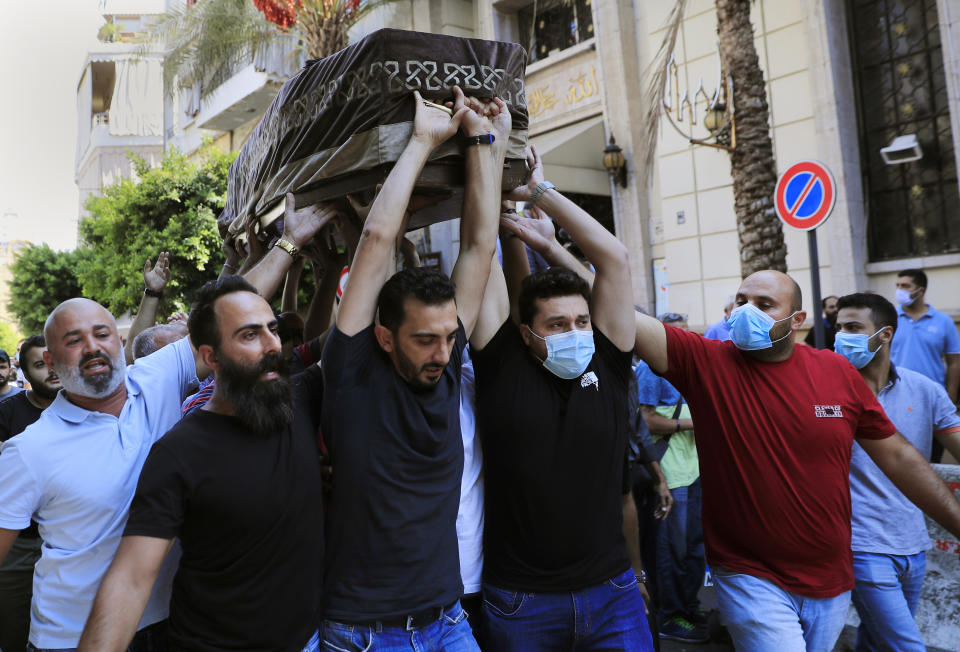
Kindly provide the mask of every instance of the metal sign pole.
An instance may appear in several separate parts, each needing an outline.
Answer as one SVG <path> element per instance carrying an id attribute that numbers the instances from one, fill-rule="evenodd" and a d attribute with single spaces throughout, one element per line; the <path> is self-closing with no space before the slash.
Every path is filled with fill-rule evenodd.
<path id="1" fill-rule="evenodd" d="M 812 229 L 807 232 L 808 236 L 809 253 L 813 308 L 815 313 L 814 318 L 814 329 L 815 347 L 818 349 L 823 349 L 825 345 L 825 335 L 822 310 L 817 308 L 822 303 L 820 283 L 820 272 L 819 267 L 817 238 L 816 233 L 817 229 Z"/>

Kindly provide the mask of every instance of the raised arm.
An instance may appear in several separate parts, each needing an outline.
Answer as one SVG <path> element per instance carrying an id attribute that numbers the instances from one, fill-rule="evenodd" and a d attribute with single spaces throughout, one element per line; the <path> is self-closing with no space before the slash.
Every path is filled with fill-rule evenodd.
<path id="1" fill-rule="evenodd" d="M 174 541 L 142 536 L 127 536 L 122 538 L 115 557 L 101 583 L 78 646 L 78 651 L 89 652 L 122 652 L 126 650 L 136 631 L 162 564 Z"/>
<path id="2" fill-rule="evenodd" d="M 287 194 L 284 218 L 284 230 L 280 241 L 264 255 L 254 267 L 243 274 L 244 278 L 255 287 L 262 297 L 269 301 L 280 285 L 294 261 L 294 255 L 284 247 L 288 244 L 299 250 L 309 244 L 319 230 L 338 214 L 333 204 L 322 203 L 295 210 L 294 194 Z"/>
<path id="3" fill-rule="evenodd" d="M 479 313 L 495 249 L 498 229 L 502 171 L 511 129 L 511 116 L 505 104 L 498 97 L 486 103 L 465 99 L 459 88 L 455 88 L 455 110 L 468 106 L 471 110 L 463 115 L 462 129 L 466 137 L 471 137 L 492 134 L 495 139 L 492 144 L 467 146 L 465 156 L 465 189 L 460 230 L 460 249 L 451 277 L 456 287 L 457 310 L 468 337 L 472 335 Z"/>
<path id="4" fill-rule="evenodd" d="M 659 374 L 665 373 L 668 368 L 668 362 L 666 332 L 663 324 L 658 320 L 633 309 L 635 322 L 635 339 L 633 352 L 638 357 L 646 362 L 652 370 Z"/>
<path id="5" fill-rule="evenodd" d="M 587 282 L 590 287 L 594 286 L 595 274 L 588 269 L 572 254 L 557 241 L 553 223 L 549 216 L 536 206 L 531 206 L 526 211 L 526 216 L 515 214 L 505 214 L 501 216 L 501 226 L 514 234 L 531 249 L 542 256 L 552 266 L 557 266 L 566 268 L 574 272 Z M 510 277 L 508 273 L 508 287 L 510 283 Z"/>
<path id="6" fill-rule="evenodd" d="M 924 512 L 960 540 L 960 504 L 920 452 L 900 434 L 896 432 L 893 436 L 878 440 L 857 439 L 857 441 L 879 467 L 902 493 Z"/>
<path id="7" fill-rule="evenodd" d="M 532 186 L 533 178 L 531 182 L 512 194 L 511 199 L 530 201 L 555 219 L 559 225 L 567 231 L 597 270 L 592 292 L 591 311 L 591 320 L 620 350 L 627 351 L 633 348 L 635 332 L 633 317 L 633 296 L 627 248 L 618 239 L 578 206 L 553 188 L 545 190 L 543 184 Z M 536 168 L 542 168 L 542 160 L 533 147 Z"/>
<path id="8" fill-rule="evenodd" d="M 426 106 L 418 92 L 414 90 L 414 99 L 416 104 L 413 134 L 384 183 L 364 223 L 356 254 L 351 266 L 349 283 L 339 306 L 336 323 L 339 330 L 350 337 L 371 325 L 374 321 L 378 296 L 394 265 L 393 251 L 415 183 L 429 156 L 435 148 L 455 134 L 468 108 L 464 107 L 450 116 L 443 110 Z"/>
<path id="9" fill-rule="evenodd" d="M 299 284 L 306 261 L 305 257 L 301 255 L 293 261 L 287 273 L 285 278 L 281 302 L 281 312 L 296 312 L 298 309 L 298 294 Z"/>
<path id="10" fill-rule="evenodd" d="M 125 358 L 128 365 L 134 363 L 133 346 L 133 341 L 142 331 L 153 326 L 156 322 L 160 302 L 162 293 L 170 277 L 169 264 L 169 253 L 164 251 L 159 254 L 155 265 L 151 265 L 150 258 L 145 261 L 143 272 L 145 291 L 136 316 L 130 327 L 124 347 Z"/>

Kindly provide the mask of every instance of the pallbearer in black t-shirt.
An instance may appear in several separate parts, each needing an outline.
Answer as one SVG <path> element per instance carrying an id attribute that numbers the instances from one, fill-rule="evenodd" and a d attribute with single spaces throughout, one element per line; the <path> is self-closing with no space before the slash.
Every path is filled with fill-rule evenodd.
<path id="1" fill-rule="evenodd" d="M 162 563 L 177 538 L 183 549 L 171 596 L 168 635 L 171 649 L 210 652 L 225 650 L 317 651 L 319 647 L 320 598 L 324 541 L 321 473 L 316 440 L 322 397 L 322 376 L 316 364 L 290 379 L 273 311 L 257 290 L 269 295 L 289 268 L 294 250 L 307 244 L 336 214 L 332 206 L 318 205 L 296 210 L 288 195 L 282 240 L 245 277 L 225 276 L 200 288 L 188 321 L 189 336 L 203 363 L 215 374 L 215 389 L 208 403 L 183 419 L 153 445 L 141 472 L 120 545 L 99 589 L 78 646 L 81 652 L 121 652 L 126 650 L 137 628 Z"/>
<path id="2" fill-rule="evenodd" d="M 636 331 L 628 251 L 613 235 L 543 179 L 541 160 L 533 151 L 531 179 L 507 197 L 541 208 L 567 231 L 597 270 L 592 291 L 586 281 L 567 269 L 556 266 L 523 279 L 512 320 L 506 284 L 498 266 L 494 267 L 470 346 L 477 380 L 477 427 L 483 443 L 485 468 L 484 609 L 481 628 L 486 646 L 498 651 L 545 649 L 606 650 L 653 650 L 653 645 L 634 568 L 628 558 L 623 534 L 622 508 L 631 504 L 625 458 L 628 430 L 627 393 Z M 557 244 L 551 229 L 542 254 L 554 266 L 570 255 Z M 502 226 L 513 234 L 524 233 L 533 220 L 504 214 Z M 504 242 L 504 264 L 525 255 L 517 238 Z"/>
<path id="3" fill-rule="evenodd" d="M 488 102 L 466 99 L 457 87 L 453 115 L 423 103 L 418 93 L 413 135 L 384 184 L 367 217 L 334 327 L 321 357 L 325 384 L 322 427 L 334 469 L 328 517 L 324 593 L 324 649 L 411 650 L 478 650 L 458 599 L 461 593 L 456 525 L 463 457 L 459 418 L 460 366 L 468 335 L 473 331 L 496 245 L 501 173 L 511 126 L 510 114 L 499 99 Z M 394 248 L 402 229 L 414 184 L 433 149 L 456 134 L 459 126 L 466 140 L 465 186 L 459 255 L 451 278 L 424 268 L 405 269 L 393 276 Z"/>
<path id="4" fill-rule="evenodd" d="M 23 650 L 27 646 L 30 623 L 30 608 L 34 567 L 40 556 L 42 542 L 35 522 L 20 533 L 0 566 L 0 650 Z M 20 366 L 31 389 L 0 400 L 0 443 L 23 432 L 28 426 L 35 422 L 56 397 L 62 386 L 54 370 L 43 361 L 43 352 L 47 350 L 44 335 L 38 334 L 25 339 L 21 346 L 19 356 Z"/>

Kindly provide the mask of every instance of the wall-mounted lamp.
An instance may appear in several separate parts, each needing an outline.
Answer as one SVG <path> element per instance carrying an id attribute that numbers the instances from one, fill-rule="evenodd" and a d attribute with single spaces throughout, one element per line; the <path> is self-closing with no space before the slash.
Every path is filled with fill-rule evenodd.
<path id="1" fill-rule="evenodd" d="M 627 170 L 625 158 L 621 148 L 616 144 L 614 136 L 611 134 L 609 143 L 603 153 L 603 166 L 618 184 L 624 188 L 627 188 Z"/>

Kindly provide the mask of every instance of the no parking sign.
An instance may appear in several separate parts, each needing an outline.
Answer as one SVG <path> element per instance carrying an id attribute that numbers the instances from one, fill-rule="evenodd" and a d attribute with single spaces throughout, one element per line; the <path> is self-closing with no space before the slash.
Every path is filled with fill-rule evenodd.
<path id="1" fill-rule="evenodd" d="M 808 231 L 816 228 L 825 222 L 834 207 L 836 196 L 835 183 L 832 175 L 826 167 L 817 161 L 805 160 L 791 165 L 778 179 L 775 191 L 775 205 L 778 216 L 787 225 L 800 230 Z"/>
<path id="2" fill-rule="evenodd" d="M 836 187 L 832 174 L 823 164 L 812 160 L 802 160 L 790 166 L 778 179 L 775 189 L 774 201 L 776 212 L 783 223 L 798 230 L 807 231 L 810 263 L 811 284 L 813 296 L 814 330 L 816 347 L 821 350 L 825 343 L 823 321 L 821 311 L 815 307 L 821 303 L 818 248 L 815 229 L 824 223 L 832 211 L 836 200 Z"/>

